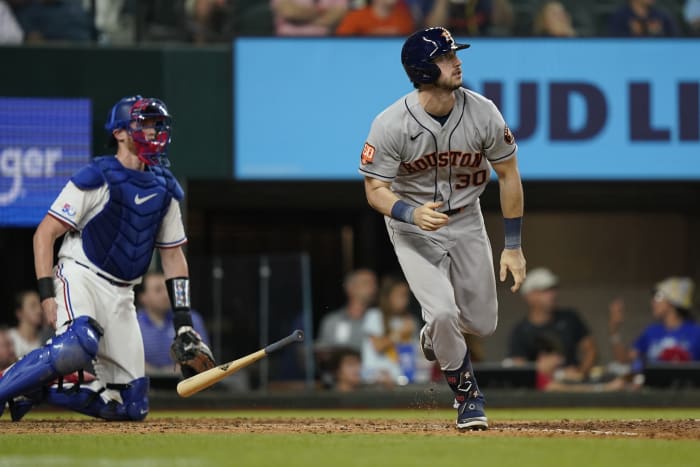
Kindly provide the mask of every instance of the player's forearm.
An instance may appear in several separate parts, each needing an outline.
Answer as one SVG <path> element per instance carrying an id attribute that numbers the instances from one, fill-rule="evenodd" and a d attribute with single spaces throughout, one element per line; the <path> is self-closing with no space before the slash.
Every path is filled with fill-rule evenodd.
<path id="1" fill-rule="evenodd" d="M 524 212 L 524 201 L 523 190 L 520 176 L 516 166 L 515 169 L 511 170 L 499 175 L 500 199 L 502 214 L 505 219 L 522 217 Z"/>
<path id="2" fill-rule="evenodd" d="M 183 251 L 181 247 L 175 247 L 177 248 L 161 249 L 160 252 L 162 265 L 164 274 L 166 279 L 178 277 L 188 277 L 189 275 L 187 262 Z"/>
<path id="3" fill-rule="evenodd" d="M 391 216 L 391 209 L 399 198 L 391 189 L 384 185 L 378 186 L 368 183 L 366 186 L 366 194 L 369 205 L 382 214 L 386 216 Z"/>
<path id="4" fill-rule="evenodd" d="M 50 221 L 45 219 L 38 227 L 33 237 L 33 244 L 35 271 L 37 279 L 45 277 L 51 277 L 53 268 L 53 256 L 55 239 L 57 238 L 50 228 Z"/>
<path id="5" fill-rule="evenodd" d="M 37 278 L 48 277 L 52 276 L 53 262 L 53 243 L 48 239 L 39 237 L 35 234 L 33 241 L 34 254 L 35 272 Z"/>

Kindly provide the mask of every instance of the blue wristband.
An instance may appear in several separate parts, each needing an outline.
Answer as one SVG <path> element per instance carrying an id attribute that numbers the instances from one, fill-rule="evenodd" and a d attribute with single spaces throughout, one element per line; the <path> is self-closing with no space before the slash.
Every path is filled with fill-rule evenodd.
<path id="1" fill-rule="evenodd" d="M 522 217 L 515 218 L 504 218 L 505 236 L 505 249 L 517 249 L 521 247 L 521 239 Z"/>
<path id="2" fill-rule="evenodd" d="M 413 216 L 415 208 L 402 200 L 398 200 L 393 204 L 391 211 L 391 217 L 398 220 L 411 224 L 414 224 Z"/>

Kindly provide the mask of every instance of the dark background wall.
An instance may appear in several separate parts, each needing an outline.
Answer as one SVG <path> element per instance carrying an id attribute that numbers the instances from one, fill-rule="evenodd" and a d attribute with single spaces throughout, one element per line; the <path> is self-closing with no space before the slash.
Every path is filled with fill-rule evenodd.
<path id="1" fill-rule="evenodd" d="M 0 94 L 7 96 L 44 97 L 89 97 L 93 104 L 94 152 L 103 153 L 102 124 L 111 105 L 120 97 L 136 93 L 164 98 L 175 117 L 174 138 L 171 154 L 173 169 L 187 190 L 185 213 L 189 238 L 188 254 L 197 257 L 307 252 L 311 260 L 314 320 L 317 324 L 324 313 L 343 304 L 342 276 L 354 267 L 367 266 L 382 274 L 399 270 L 381 218 L 366 205 L 361 181 L 335 182 L 239 182 L 232 180 L 232 111 L 231 52 L 230 47 L 133 49 L 0 47 Z M 653 283 L 669 275 L 690 275 L 700 281 L 700 250 L 697 243 L 700 233 L 700 185 L 696 182 L 557 183 L 526 181 L 525 253 L 530 267 L 546 265 L 562 278 L 561 302 L 580 309 L 592 327 L 605 354 L 606 307 L 610 299 L 619 295 L 627 299 L 630 307 L 627 336 L 631 337 L 649 320 L 648 292 Z M 0 229 L 0 249 L 3 266 L 0 270 L 0 321 L 11 321 L 11 296 L 19 289 L 34 286 L 31 240 L 33 229 Z M 488 358 L 504 357 L 508 330 L 525 312 L 521 299 L 500 285 L 501 323 L 496 335 L 485 342 Z M 500 253 L 503 237 L 496 184 L 491 183 L 481 200 L 496 256 Z M 203 274 L 192 279 L 206 284 L 210 278 Z M 256 320 L 253 312 L 244 319 Z"/>

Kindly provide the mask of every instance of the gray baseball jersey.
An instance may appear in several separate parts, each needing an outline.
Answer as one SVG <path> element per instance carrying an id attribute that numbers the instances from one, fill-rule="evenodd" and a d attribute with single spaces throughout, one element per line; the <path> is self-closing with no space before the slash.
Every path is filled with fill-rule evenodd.
<path id="1" fill-rule="evenodd" d="M 360 171 L 363 175 L 391 183 L 391 189 L 403 200 L 416 206 L 432 201 L 444 202 L 441 211 L 453 211 L 447 225 L 435 231 L 423 231 L 418 226 L 386 217 L 386 225 L 399 262 L 413 293 L 421 305 L 426 331 L 442 370 L 460 369 L 467 349 L 462 332 L 480 335 L 492 334 L 497 324 L 497 295 L 492 253 L 478 199 L 489 179 L 491 164 L 508 160 L 516 155 L 517 145 L 503 118 L 493 102 L 474 92 L 462 88 L 455 92 L 456 102 L 443 126 L 424 110 L 415 91 L 401 98 L 376 117 L 362 151 Z"/>
<path id="2" fill-rule="evenodd" d="M 392 183 L 392 189 L 399 197 L 416 206 L 432 201 L 444 201 L 443 210 L 450 210 L 472 204 L 483 191 L 490 176 L 490 163 L 497 163 L 516 155 L 517 145 L 501 114 L 493 102 L 474 92 L 463 88 L 455 92 L 456 103 L 449 117 L 443 126 L 427 113 L 419 103 L 417 90 L 398 100 L 375 118 L 362 152 L 360 174 Z"/>

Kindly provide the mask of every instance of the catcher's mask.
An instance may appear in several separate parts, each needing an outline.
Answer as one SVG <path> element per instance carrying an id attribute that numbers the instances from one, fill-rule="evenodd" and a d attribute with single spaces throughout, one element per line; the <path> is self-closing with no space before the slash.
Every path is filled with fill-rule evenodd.
<path id="1" fill-rule="evenodd" d="M 138 158 L 147 165 L 161 165 L 167 168 L 170 164 L 167 155 L 167 148 L 171 140 L 171 127 L 172 119 L 164 102 L 155 98 L 144 98 L 139 95 L 121 99 L 112 109 L 104 128 L 111 132 L 117 129 L 122 129 L 128 132 L 134 142 Z"/>

